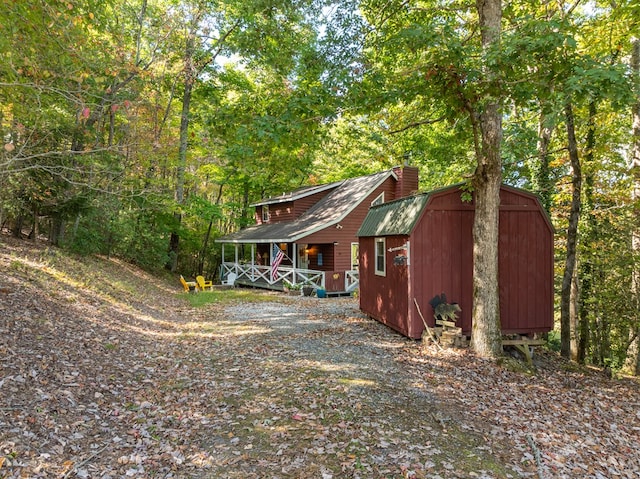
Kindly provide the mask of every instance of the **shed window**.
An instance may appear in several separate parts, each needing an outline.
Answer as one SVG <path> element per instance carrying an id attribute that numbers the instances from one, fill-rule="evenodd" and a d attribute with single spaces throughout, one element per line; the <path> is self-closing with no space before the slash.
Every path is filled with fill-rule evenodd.
<path id="1" fill-rule="evenodd" d="M 386 248 L 386 243 L 385 238 L 375 238 L 375 253 L 376 251 L 375 260 L 375 274 L 385 276 L 386 274 L 386 256 L 385 252 Z"/>
<path id="2" fill-rule="evenodd" d="M 262 208 L 262 221 L 264 222 L 268 222 L 269 220 L 269 206 L 267 205 L 263 205 Z"/>

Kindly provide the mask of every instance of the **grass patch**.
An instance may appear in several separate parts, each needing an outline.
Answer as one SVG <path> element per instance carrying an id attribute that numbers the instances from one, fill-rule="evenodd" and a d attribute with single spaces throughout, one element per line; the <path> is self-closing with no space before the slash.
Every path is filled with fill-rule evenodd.
<path id="1" fill-rule="evenodd" d="M 228 304 L 234 302 L 262 302 L 273 301 L 274 297 L 274 293 L 251 289 L 242 289 L 236 288 L 234 289 L 228 289 L 208 291 L 202 291 L 195 294 L 191 293 L 183 293 L 182 295 L 187 298 L 191 306 L 196 307 L 202 307 L 212 303 Z"/>

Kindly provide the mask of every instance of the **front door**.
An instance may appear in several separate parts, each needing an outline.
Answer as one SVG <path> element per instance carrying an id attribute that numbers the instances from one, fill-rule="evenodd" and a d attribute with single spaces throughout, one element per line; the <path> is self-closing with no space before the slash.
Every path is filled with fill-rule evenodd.
<path id="1" fill-rule="evenodd" d="M 301 269 L 309 269 L 309 265 L 308 244 L 298 244 L 298 267 Z"/>

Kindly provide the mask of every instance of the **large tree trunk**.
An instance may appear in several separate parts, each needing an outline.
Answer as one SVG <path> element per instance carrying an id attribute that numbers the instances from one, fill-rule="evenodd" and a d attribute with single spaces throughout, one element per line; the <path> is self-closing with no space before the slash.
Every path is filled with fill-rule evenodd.
<path id="1" fill-rule="evenodd" d="M 500 150 L 502 135 L 501 98 L 487 98 L 478 116 L 481 135 L 481 148 L 477 160 L 477 167 L 473 178 L 475 197 L 475 213 L 473 229 L 473 282 L 472 347 L 481 357 L 497 357 L 502 354 L 499 299 L 498 270 L 498 251 L 500 188 L 502 179 L 502 167 Z M 500 39 L 502 9 L 500 0 L 476 0 L 483 47 L 485 54 L 499 43 Z M 494 77 L 489 69 L 485 71 L 488 81 Z"/>
<path id="2" fill-rule="evenodd" d="M 631 162 L 631 176 L 633 181 L 632 192 L 632 199 L 636 222 L 632 235 L 632 250 L 636 259 L 640 253 L 640 40 L 636 39 L 633 44 L 632 61 L 632 70 L 634 77 L 636 100 L 633 110 L 633 144 Z M 636 376 L 640 375 L 640 318 L 636 317 L 635 322 L 630 328 L 630 340 L 625 367 L 628 371 Z M 632 295 L 631 300 L 636 304 L 636 310 L 640 310 L 640 269 L 636 266 L 632 274 Z"/>
<path id="3" fill-rule="evenodd" d="M 582 174 L 579 159 L 575 130 L 573 110 L 570 102 L 565 105 L 565 116 L 567 132 L 569 154 L 572 170 L 572 199 L 566 241 L 566 254 L 565 267 L 562 284 L 561 297 L 561 353 L 563 357 L 570 358 L 571 354 L 571 303 L 572 283 L 577 257 L 578 227 L 581 205 Z"/>

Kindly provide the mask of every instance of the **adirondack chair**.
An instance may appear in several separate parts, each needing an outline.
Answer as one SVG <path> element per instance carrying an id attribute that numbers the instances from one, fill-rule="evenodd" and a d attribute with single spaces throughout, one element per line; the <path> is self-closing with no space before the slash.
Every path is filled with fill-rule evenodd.
<path id="1" fill-rule="evenodd" d="M 229 272 L 225 280 L 223 281 L 222 282 L 223 285 L 234 286 L 235 286 L 235 281 L 237 277 L 237 275 L 236 274 L 231 272 L 230 274 Z"/>
<path id="2" fill-rule="evenodd" d="M 203 276 L 199 275 L 197 276 L 196 277 L 196 281 L 198 286 L 201 291 L 205 291 L 208 287 L 209 290 L 213 290 L 213 283 L 211 280 L 207 281 Z"/>
<path id="3" fill-rule="evenodd" d="M 197 286 L 196 282 L 190 282 L 192 281 L 187 282 L 181 274 L 180 276 L 180 280 L 185 290 L 185 292 L 196 292 L 197 290 Z"/>

